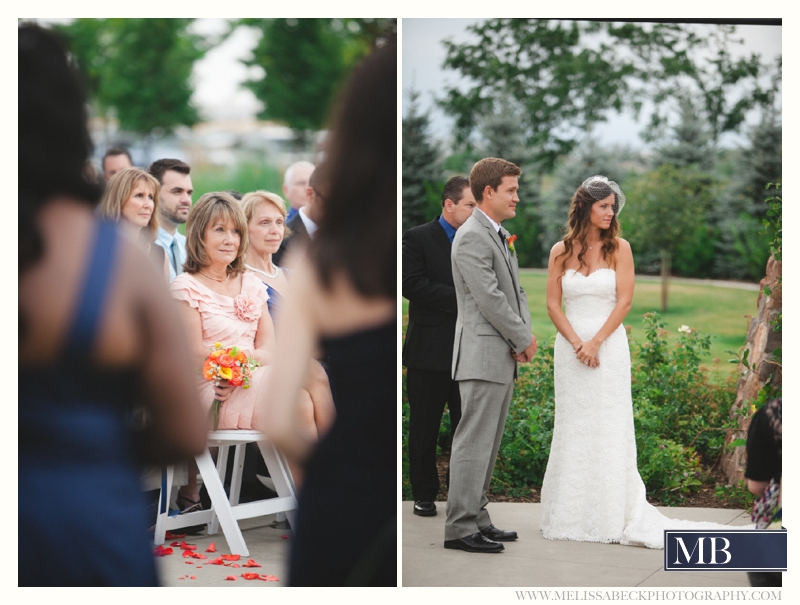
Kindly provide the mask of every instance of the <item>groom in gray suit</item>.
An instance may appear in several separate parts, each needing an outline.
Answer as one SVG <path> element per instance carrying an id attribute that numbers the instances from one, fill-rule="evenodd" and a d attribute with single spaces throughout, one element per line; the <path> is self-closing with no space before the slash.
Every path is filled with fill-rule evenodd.
<path id="1" fill-rule="evenodd" d="M 475 211 L 456 233 L 451 256 L 458 309 L 452 366 L 453 378 L 458 381 L 462 403 L 462 418 L 454 435 L 450 463 L 450 477 L 444 547 L 472 552 L 500 552 L 505 548 L 501 542 L 517 540 L 517 533 L 494 528 L 486 510 L 488 489 L 500 443 L 517 373 L 517 362 L 529 362 L 537 350 L 536 337 L 532 336 L 527 298 L 519 283 L 518 261 L 512 245 L 508 243 L 509 234 L 500 224 L 516 215 L 519 169 L 515 164 L 499 158 L 485 158 L 475 164 L 469 176 L 470 187 L 477 203 Z"/>

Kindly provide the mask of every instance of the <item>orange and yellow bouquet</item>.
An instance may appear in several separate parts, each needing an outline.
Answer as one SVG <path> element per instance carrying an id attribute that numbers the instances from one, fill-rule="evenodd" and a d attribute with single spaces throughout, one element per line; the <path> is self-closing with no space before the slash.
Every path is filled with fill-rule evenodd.
<path id="1" fill-rule="evenodd" d="M 245 389 L 249 388 L 249 381 L 253 370 L 261 365 L 257 360 L 248 357 L 242 350 L 235 346 L 225 347 L 217 341 L 203 364 L 202 373 L 205 380 L 212 381 L 218 386 L 223 380 L 234 386 L 240 386 Z M 221 402 L 215 398 L 212 403 L 211 412 L 213 430 L 217 430 L 219 422 L 219 414 Z"/>

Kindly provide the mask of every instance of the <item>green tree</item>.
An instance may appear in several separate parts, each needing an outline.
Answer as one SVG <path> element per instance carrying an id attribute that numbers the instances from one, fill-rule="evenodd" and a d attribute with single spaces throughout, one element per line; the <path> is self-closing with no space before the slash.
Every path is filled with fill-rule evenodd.
<path id="1" fill-rule="evenodd" d="M 715 156 L 711 137 L 707 125 L 696 104 L 689 95 L 684 95 L 679 99 L 680 117 L 679 123 L 672 128 L 673 134 L 672 140 L 666 141 L 657 149 L 655 164 L 658 165 L 667 163 L 677 167 L 696 166 L 702 170 L 711 170 L 714 166 Z"/>
<path id="2" fill-rule="evenodd" d="M 244 61 L 247 66 L 258 66 L 264 70 L 264 75 L 247 80 L 245 84 L 265 106 L 257 117 L 283 123 L 292 128 L 299 144 L 305 146 L 313 132 L 324 127 L 336 94 L 349 72 L 362 57 L 394 31 L 396 21 L 387 19 L 304 19 L 242 19 L 237 24 L 256 27 L 262 34 L 251 58 Z"/>
<path id="3" fill-rule="evenodd" d="M 477 40 L 459 45 L 446 39 L 443 43 L 447 52 L 443 67 L 459 71 L 463 82 L 445 89 L 445 97 L 439 101 L 445 112 L 454 117 L 457 137 L 461 142 L 467 140 L 477 127 L 481 116 L 493 113 L 500 99 L 510 95 L 524 108 L 519 126 L 526 139 L 527 146 L 536 152 L 540 171 L 549 172 L 559 156 L 569 153 L 582 133 L 590 131 L 593 125 L 604 120 L 606 111 L 610 108 L 621 110 L 626 100 L 628 67 L 609 60 L 610 48 L 590 49 L 582 45 L 583 33 L 600 31 L 600 24 L 526 19 L 493 19 L 467 27 Z M 467 91 L 462 90 L 464 80 L 473 83 Z"/>
<path id="4" fill-rule="evenodd" d="M 70 40 L 72 50 L 86 76 L 90 94 L 100 115 L 117 117 L 121 129 L 146 134 L 159 130 L 167 132 L 179 125 L 191 126 L 199 120 L 197 110 L 191 102 L 190 76 L 195 62 L 203 56 L 209 46 L 203 39 L 188 31 L 193 19 L 78 19 L 59 28 Z"/>
<path id="5" fill-rule="evenodd" d="M 437 147 L 428 134 L 429 118 L 427 114 L 419 112 L 418 101 L 419 93 L 413 90 L 408 92 L 409 98 L 409 110 L 402 122 L 402 213 L 403 231 L 433 219 L 432 215 L 440 201 L 441 186 L 439 187 L 442 174 Z"/>
<path id="6" fill-rule="evenodd" d="M 669 164 L 664 164 L 655 170 L 633 178 L 625 196 L 633 202 L 624 209 L 623 219 L 628 227 L 625 231 L 634 250 L 657 250 L 660 255 L 662 285 L 661 292 L 661 309 L 664 313 L 668 307 L 668 291 L 673 255 L 682 248 L 695 247 L 710 240 L 706 217 L 713 203 L 713 181 L 709 174 L 692 167 L 679 169 Z"/>
<path id="7" fill-rule="evenodd" d="M 468 166 L 463 167 L 466 175 L 475 161 L 485 157 L 500 157 L 512 162 L 521 168 L 522 174 L 519 180 L 520 187 L 518 193 L 520 200 L 515 218 L 504 222 L 504 227 L 518 237 L 515 246 L 518 256 L 519 265 L 523 267 L 538 267 L 542 265 L 540 241 L 542 228 L 541 221 L 541 176 L 539 172 L 536 152 L 527 146 L 525 134 L 520 128 L 524 108 L 510 96 L 502 96 L 492 113 L 481 116 L 478 120 L 479 141 L 472 150 L 473 156 Z"/>
<path id="8" fill-rule="evenodd" d="M 657 140 L 670 119 L 689 96 L 696 99 L 714 148 L 724 132 L 740 132 L 749 111 L 759 108 L 766 113 L 775 111 L 777 95 L 781 85 L 782 61 L 780 57 L 772 64 L 764 63 L 757 52 L 745 57 L 734 58 L 734 48 L 745 42 L 736 36 L 736 25 L 723 25 L 705 26 L 708 31 L 700 31 L 693 26 L 677 24 L 656 24 L 649 28 L 643 28 L 631 23 L 618 27 L 610 26 L 609 34 L 629 43 L 636 58 L 633 62 L 635 74 L 644 83 L 636 95 L 651 99 L 656 106 L 644 135 L 646 139 Z"/>
<path id="9" fill-rule="evenodd" d="M 719 233 L 715 243 L 714 275 L 727 278 L 758 280 L 763 276 L 763 270 L 769 256 L 769 242 L 763 231 L 762 225 L 769 207 L 764 203 L 763 182 L 780 182 L 782 175 L 782 132 L 781 125 L 774 116 L 766 116 L 758 126 L 752 129 L 749 135 L 749 145 L 736 152 L 734 162 L 735 169 L 727 181 L 728 185 L 721 195 L 711 216 L 712 221 Z"/>
<path id="10" fill-rule="evenodd" d="M 537 152 L 542 171 L 549 172 L 561 156 L 570 152 L 596 124 L 605 121 L 608 115 L 629 106 L 639 115 L 648 100 L 655 106 L 646 135 L 656 141 L 677 108 L 674 102 L 686 92 L 698 98 L 714 146 L 723 132 L 740 130 L 748 110 L 774 107 L 781 80 L 781 60 L 769 66 L 756 55 L 734 60 L 732 48 L 739 43 L 733 26 L 710 26 L 711 35 L 701 35 L 697 27 L 683 24 L 649 24 L 518 19 L 493 19 L 467 27 L 475 40 L 465 43 L 443 42 L 447 52 L 443 67 L 458 71 L 462 81 L 445 89 L 440 104 L 446 113 L 454 117 L 458 141 L 467 141 L 476 130 L 480 116 L 491 113 L 500 99 L 509 94 L 526 108 L 521 125 L 529 146 Z"/>

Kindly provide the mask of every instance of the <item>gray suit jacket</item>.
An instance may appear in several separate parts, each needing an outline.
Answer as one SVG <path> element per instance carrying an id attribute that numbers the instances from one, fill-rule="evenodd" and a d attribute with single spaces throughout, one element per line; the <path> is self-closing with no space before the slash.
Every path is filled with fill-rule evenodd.
<path id="1" fill-rule="evenodd" d="M 520 354 L 531 342 L 530 314 L 526 294 L 520 286 L 517 256 L 509 253 L 508 257 L 497 233 L 484 214 L 476 210 L 458 230 L 454 239 L 451 257 L 458 309 L 453 355 L 452 372 L 454 380 L 467 380 L 474 379 L 507 384 L 516 374 L 516 362 L 511 355 L 511 349 Z M 503 234 L 506 238 L 509 233 L 503 228 Z"/>

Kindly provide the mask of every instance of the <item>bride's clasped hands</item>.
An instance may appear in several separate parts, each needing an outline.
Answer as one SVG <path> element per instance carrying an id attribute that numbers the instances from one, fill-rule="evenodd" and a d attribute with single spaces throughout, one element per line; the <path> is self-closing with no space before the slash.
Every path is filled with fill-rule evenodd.
<path id="1" fill-rule="evenodd" d="M 598 353 L 601 344 L 591 340 L 585 342 L 578 340 L 577 343 L 571 343 L 574 349 L 577 360 L 591 368 L 597 368 L 600 364 Z"/>

